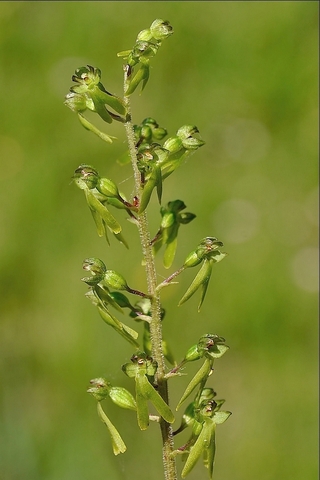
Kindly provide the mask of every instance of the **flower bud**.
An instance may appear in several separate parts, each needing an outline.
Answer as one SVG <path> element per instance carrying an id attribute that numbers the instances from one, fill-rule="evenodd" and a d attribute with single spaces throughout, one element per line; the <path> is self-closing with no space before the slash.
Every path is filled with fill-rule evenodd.
<path id="1" fill-rule="evenodd" d="M 183 148 L 182 141 L 179 137 L 176 136 L 168 138 L 165 142 L 164 141 L 163 148 L 164 148 L 170 152 L 170 154 L 172 154 L 176 153 L 182 149 Z"/>
<path id="2" fill-rule="evenodd" d="M 150 42 L 152 40 L 152 36 L 153 36 L 150 29 L 145 29 L 141 31 L 140 31 L 138 35 L 136 40 L 139 41 L 143 41 Z"/>
<path id="3" fill-rule="evenodd" d="M 154 139 L 158 140 L 162 140 L 167 134 L 167 130 L 164 128 L 161 127 L 153 129 L 153 135 Z"/>
<path id="4" fill-rule="evenodd" d="M 164 21 L 160 19 L 156 19 L 151 25 L 150 30 L 153 37 L 157 40 L 162 40 L 173 34 L 173 28 L 168 21 Z"/>
<path id="5" fill-rule="evenodd" d="M 158 123 L 157 122 L 154 118 L 150 117 L 145 118 L 142 122 L 142 125 L 147 125 L 152 128 L 156 128 L 158 127 Z"/>
<path id="6" fill-rule="evenodd" d="M 142 141 L 149 142 L 153 141 L 152 140 L 152 130 L 149 125 L 143 125 L 137 128 L 139 129 L 135 132 L 137 137 Z"/>
<path id="7" fill-rule="evenodd" d="M 161 140 L 167 135 L 167 131 L 165 128 L 159 127 L 159 126 L 155 119 L 149 117 L 145 119 L 144 119 L 141 125 L 149 128 L 152 134 L 151 138 L 147 141 L 156 140 Z"/>

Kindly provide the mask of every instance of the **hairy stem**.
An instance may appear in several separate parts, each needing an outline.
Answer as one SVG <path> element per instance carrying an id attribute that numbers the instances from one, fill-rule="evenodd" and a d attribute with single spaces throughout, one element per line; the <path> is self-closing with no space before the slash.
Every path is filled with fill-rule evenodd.
<path id="1" fill-rule="evenodd" d="M 145 211 L 141 214 L 137 215 L 137 221 L 146 272 L 148 295 L 150 295 L 151 300 L 152 318 L 150 324 L 150 328 L 152 347 L 152 355 L 158 366 L 156 380 L 158 387 L 158 391 L 162 398 L 168 403 L 168 388 L 167 381 L 165 377 L 165 366 L 164 357 L 162 349 L 162 331 L 160 301 L 160 293 L 156 290 L 157 284 L 157 276 L 148 224 L 147 212 Z M 165 480 L 177 480 L 176 466 L 175 459 L 172 453 L 174 449 L 172 430 L 171 425 L 162 419 L 160 423 L 163 445 L 163 461 Z M 141 176 L 138 167 L 133 125 L 131 119 L 130 102 L 129 97 L 125 95 L 124 99 L 127 110 L 127 114 L 125 127 L 129 150 L 134 175 L 135 187 L 135 195 L 139 201 L 141 197 L 142 188 L 141 181 Z M 125 68 L 124 81 L 124 93 L 126 93 L 127 77 L 127 71 Z"/>

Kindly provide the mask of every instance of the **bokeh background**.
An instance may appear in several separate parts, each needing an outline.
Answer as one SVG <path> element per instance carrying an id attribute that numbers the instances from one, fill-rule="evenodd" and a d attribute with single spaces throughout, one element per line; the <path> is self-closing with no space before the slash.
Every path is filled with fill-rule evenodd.
<path id="1" fill-rule="evenodd" d="M 165 335 L 178 360 L 207 331 L 224 336 L 231 348 L 217 364 L 210 381 L 233 415 L 217 430 L 216 480 L 312 480 L 317 478 L 317 419 L 318 189 L 318 2 L 4 2 L 0 2 L 1 108 L 0 155 L 1 241 L 1 398 L 0 477 L 4 480 L 130 480 L 159 480 L 163 478 L 158 427 L 152 424 L 147 432 L 139 433 L 133 414 L 106 403 L 106 409 L 128 446 L 127 453 L 114 458 L 107 430 L 97 417 L 94 399 L 85 392 L 90 379 L 105 374 L 114 385 L 132 386 L 119 367 L 131 357 L 133 349 L 104 324 L 84 294 L 82 259 L 95 255 L 126 276 L 129 286 L 146 288 L 135 227 L 118 211 L 131 246 L 128 252 L 114 240 L 109 248 L 97 235 L 82 193 L 70 182 L 74 169 L 81 163 L 93 164 L 101 174 L 115 180 L 129 197 L 133 190 L 130 167 L 119 167 L 116 161 L 126 149 L 121 124 L 102 127 L 120 140 L 109 146 L 81 127 L 75 115 L 62 104 L 75 69 L 88 63 L 102 69 L 102 80 L 107 90 L 122 95 L 122 63 L 115 53 L 131 48 L 139 31 L 148 27 L 155 18 L 169 19 L 176 32 L 164 43 L 152 64 L 151 78 L 142 96 L 133 95 L 133 118 L 136 123 L 151 115 L 172 134 L 183 124 L 196 124 L 206 144 L 165 183 L 164 202 L 180 198 L 197 217 L 190 225 L 181 227 L 179 248 L 175 268 L 204 236 L 216 236 L 223 241 L 229 257 L 215 267 L 201 315 L 196 312 L 197 295 L 178 309 L 176 304 L 196 272 L 191 269 L 163 295 Z M 188 379 L 184 376 L 171 382 L 171 400 L 176 402 Z M 155 232 L 160 221 L 156 201 L 150 205 L 150 229 Z M 201 464 L 189 475 L 190 480 L 207 479 L 207 473 Z M 168 274 L 159 263 L 159 281 Z M 200 365 L 194 364 L 188 370 L 191 374 Z M 188 438 L 183 433 L 177 447 Z"/>

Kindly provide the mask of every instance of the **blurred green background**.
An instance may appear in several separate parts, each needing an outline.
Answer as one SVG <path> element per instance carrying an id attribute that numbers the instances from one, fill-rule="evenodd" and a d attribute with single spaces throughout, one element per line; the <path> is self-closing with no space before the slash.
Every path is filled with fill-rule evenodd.
<path id="1" fill-rule="evenodd" d="M 132 47 L 137 34 L 156 18 L 169 19 L 176 32 L 164 43 L 152 64 L 150 81 L 141 97 L 137 94 L 132 99 L 134 123 L 151 115 L 172 134 L 183 124 L 196 124 L 207 144 L 165 182 L 164 202 L 180 198 L 197 217 L 190 225 L 182 227 L 175 268 L 204 236 L 216 236 L 224 242 L 229 257 L 215 267 L 202 313 L 196 313 L 197 295 L 178 309 L 176 304 L 196 272 L 188 270 L 177 285 L 163 292 L 163 304 L 167 311 L 163 330 L 178 360 L 207 331 L 225 336 L 231 350 L 218 362 L 210 381 L 233 415 L 217 432 L 216 480 L 312 480 L 317 478 L 317 407 L 318 201 L 317 178 L 318 130 L 318 2 L 4 2 L 0 2 L 1 108 L 0 154 L 1 236 L 1 427 L 0 476 L 5 480 L 141 479 L 156 480 L 163 478 L 158 427 L 152 424 L 147 432 L 139 433 L 133 414 L 106 403 L 106 410 L 124 438 L 129 451 L 114 458 L 107 431 L 97 417 L 94 399 L 85 392 L 90 379 L 105 374 L 114 385 L 132 386 L 119 367 L 130 359 L 132 348 L 106 326 L 84 295 L 82 260 L 90 256 L 101 257 L 109 267 L 120 271 L 132 287 L 146 288 L 135 229 L 119 212 L 131 249 L 127 251 L 113 239 L 110 248 L 97 235 L 81 191 L 70 182 L 74 169 L 81 163 L 89 163 L 120 184 L 128 196 L 133 192 L 130 167 L 119 167 L 116 162 L 126 148 L 121 124 L 102 127 L 120 140 L 109 146 L 81 127 L 75 115 L 62 104 L 75 69 L 88 63 L 102 69 L 102 82 L 109 91 L 122 95 L 122 63 L 115 53 Z M 188 379 L 184 376 L 171 382 L 171 400 L 176 402 Z M 155 233 L 159 220 L 157 203 L 151 202 L 150 228 Z M 207 473 L 201 464 L 187 478 L 206 480 Z M 166 275 L 159 258 L 159 279 Z M 179 447 L 188 436 L 176 440 Z"/>

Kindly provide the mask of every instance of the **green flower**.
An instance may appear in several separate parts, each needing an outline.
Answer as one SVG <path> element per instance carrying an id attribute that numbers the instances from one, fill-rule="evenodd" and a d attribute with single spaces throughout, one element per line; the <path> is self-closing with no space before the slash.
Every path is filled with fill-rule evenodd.
<path id="1" fill-rule="evenodd" d="M 199 312 L 205 297 L 209 281 L 211 277 L 213 264 L 217 263 L 224 259 L 227 254 L 220 251 L 217 247 L 223 246 L 223 243 L 218 241 L 215 237 L 207 237 L 201 241 L 201 242 L 195 250 L 188 255 L 182 268 L 186 268 L 195 266 L 203 262 L 199 271 L 189 287 L 179 302 L 179 306 L 186 302 L 199 288 L 201 293 L 199 305 L 198 306 L 198 310 Z"/>
<path id="2" fill-rule="evenodd" d="M 91 394 L 99 401 L 101 401 L 108 397 L 118 406 L 122 408 L 127 409 L 136 410 L 136 403 L 134 398 L 129 391 L 122 387 L 115 387 L 110 384 L 106 379 L 102 378 L 96 378 L 90 381 L 91 386 L 86 391 Z"/>
<path id="3" fill-rule="evenodd" d="M 101 189 L 101 180 L 97 172 L 91 167 L 87 165 L 80 165 L 75 171 L 73 178 L 74 181 L 77 186 L 84 191 L 86 200 L 96 225 L 97 231 L 100 237 L 104 236 L 109 244 L 108 230 L 112 232 L 120 243 L 124 244 L 128 249 L 128 245 L 121 232 L 122 228 L 120 224 L 107 208 L 101 200 L 101 194 L 97 188 L 99 185 Z"/>
<path id="4" fill-rule="evenodd" d="M 184 162 L 189 155 L 205 144 L 205 143 L 199 136 L 199 131 L 197 127 L 193 125 L 184 125 L 177 131 L 176 136 L 171 137 L 166 140 L 163 145 L 163 148 L 169 151 L 169 155 L 161 164 L 163 179 L 167 178 L 172 173 Z"/>
<path id="5" fill-rule="evenodd" d="M 148 401 L 151 402 L 161 417 L 169 423 L 174 423 L 174 416 L 171 410 L 149 381 L 153 379 L 157 369 L 157 365 L 152 358 L 148 356 L 143 352 L 133 355 L 130 363 L 123 365 L 122 369 L 127 376 L 135 379 L 136 394 L 137 414 L 138 424 L 140 429 L 143 430 L 147 429 L 149 424 L 149 418 Z"/>
<path id="6" fill-rule="evenodd" d="M 70 91 L 65 98 L 65 105 L 78 115 L 79 122 L 88 130 L 92 132 L 110 144 L 116 137 L 111 136 L 101 131 L 82 115 L 87 110 L 97 113 L 105 122 L 110 123 L 114 120 L 125 122 L 125 118 L 119 115 L 126 115 L 126 109 L 122 100 L 118 97 L 112 94 L 106 90 L 101 82 L 101 70 L 89 65 L 86 67 L 81 67 L 77 69 L 71 79 L 77 84 L 70 87 Z M 109 109 L 112 108 L 116 113 Z"/>
<path id="7" fill-rule="evenodd" d="M 219 412 L 221 404 L 212 399 L 205 399 L 200 403 L 199 407 L 194 408 L 194 413 L 193 430 L 192 435 L 187 445 L 189 446 L 189 453 L 180 477 L 184 478 L 189 474 L 201 457 L 203 457 L 204 464 L 209 472 L 209 478 L 212 479 L 215 454 L 216 447 L 215 440 L 216 425 L 225 422 L 231 414 L 231 412 Z"/>

